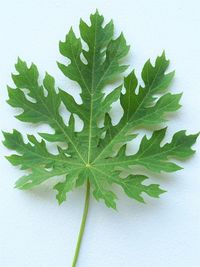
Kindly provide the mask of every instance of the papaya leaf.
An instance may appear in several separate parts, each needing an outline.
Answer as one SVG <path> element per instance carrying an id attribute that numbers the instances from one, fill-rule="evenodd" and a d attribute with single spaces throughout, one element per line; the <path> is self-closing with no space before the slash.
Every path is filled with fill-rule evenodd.
<path id="1" fill-rule="evenodd" d="M 180 107 L 181 94 L 173 94 L 167 91 L 174 77 L 174 72 L 166 72 L 170 61 L 166 59 L 164 52 L 157 57 L 153 65 L 149 59 L 144 65 L 141 77 L 144 82 L 140 85 L 134 71 L 130 72 L 116 88 L 106 95 L 104 90 L 106 85 L 121 78 L 123 73 L 127 70 L 128 66 L 122 63 L 130 50 L 122 33 L 114 39 L 114 26 L 112 21 L 104 25 L 104 17 L 97 12 L 90 16 L 90 24 L 80 21 L 80 37 L 76 37 L 72 27 L 66 37 L 59 45 L 60 52 L 69 62 L 68 64 L 58 63 L 59 68 L 65 76 L 78 84 L 81 89 L 81 104 L 77 103 L 73 95 L 69 94 L 66 89 L 56 88 L 54 78 L 47 72 L 41 84 L 38 69 L 35 64 L 29 65 L 19 58 L 15 66 L 16 72 L 12 76 L 15 88 L 8 87 L 9 98 L 8 103 L 13 107 L 23 111 L 15 117 L 20 121 L 34 124 L 43 123 L 48 125 L 53 129 L 53 133 L 40 133 L 40 140 L 31 134 L 27 136 L 27 143 L 19 131 L 15 130 L 11 133 L 4 132 L 4 146 L 17 152 L 7 158 L 12 164 L 30 172 L 16 181 L 16 187 L 20 189 L 30 189 L 56 176 L 64 176 L 65 180 L 59 182 L 53 187 L 57 192 L 57 199 L 60 204 L 66 200 L 67 194 L 75 188 L 86 184 L 87 188 L 84 213 L 80 234 L 82 235 L 88 209 L 90 187 L 96 200 L 103 200 L 107 206 L 116 209 L 117 196 L 112 187 L 113 183 L 122 188 L 127 196 L 139 202 L 145 202 L 144 195 L 157 198 L 165 191 L 157 184 L 143 184 L 144 180 L 149 180 L 148 176 L 134 172 L 134 166 L 141 166 L 152 172 L 173 172 L 182 168 L 172 159 L 186 159 L 194 153 L 192 147 L 196 140 L 198 135 L 186 135 L 185 131 L 176 132 L 170 142 L 165 144 L 164 139 L 167 128 L 162 129 L 161 125 L 166 123 L 168 114 L 177 111 Z M 131 155 L 127 155 L 126 150 L 127 143 L 135 138 L 144 127 L 152 132 L 150 137 L 143 136 L 138 151 Z M 118 123 L 114 126 L 110 113 L 113 103 L 119 100 L 123 113 Z M 60 112 L 61 103 L 71 114 L 67 124 Z M 77 115 L 83 121 L 83 127 L 81 131 L 75 131 L 75 119 Z M 59 143 L 56 154 L 52 154 L 49 150 L 47 142 Z M 123 178 L 122 172 L 130 168 L 132 173 Z M 77 259 L 77 252 L 72 265 L 75 266 Z M 80 248 L 80 239 L 77 247 Z M 101 121 L 104 126 L 99 126 Z"/>

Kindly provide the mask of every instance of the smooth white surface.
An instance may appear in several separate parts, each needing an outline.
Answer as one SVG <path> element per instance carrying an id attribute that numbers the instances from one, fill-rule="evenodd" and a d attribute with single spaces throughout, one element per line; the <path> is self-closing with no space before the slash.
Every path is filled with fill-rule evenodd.
<path id="1" fill-rule="evenodd" d="M 139 75 L 143 63 L 149 58 L 153 59 L 165 49 L 167 55 L 171 62 L 171 69 L 176 69 L 176 78 L 171 90 L 175 92 L 184 91 L 182 102 L 183 108 L 172 119 L 169 125 L 169 138 L 175 130 L 186 129 L 192 134 L 200 130 L 200 32 L 200 5 L 198 0 L 185 1 L 181 0 L 156 1 L 112 0 L 85 0 L 79 1 L 55 0 L 31 1 L 23 0 L 13 1 L 0 1 L 0 86 L 1 90 L 0 99 L 0 128 L 6 131 L 16 128 L 24 133 L 36 133 L 39 128 L 17 121 L 13 116 L 17 113 L 5 102 L 7 98 L 6 84 L 12 85 L 10 73 L 14 70 L 13 66 L 18 56 L 30 62 L 34 60 L 43 75 L 46 70 L 56 78 L 58 85 L 71 91 L 76 90 L 74 84 L 65 78 L 56 66 L 56 61 L 61 59 L 58 50 L 58 41 L 63 38 L 72 24 L 77 31 L 80 16 L 88 21 L 89 14 L 97 8 L 103 13 L 107 21 L 113 17 L 118 34 L 122 29 L 128 42 L 131 46 L 131 53 L 127 60 Z M 159 200 L 146 199 L 149 205 L 141 205 L 129 199 L 119 190 L 118 213 L 105 207 L 103 203 L 98 203 L 92 198 L 85 234 L 77 267 L 200 267 L 200 177 L 199 173 L 200 147 L 199 142 L 195 147 L 199 152 L 190 160 L 183 164 L 185 169 L 177 173 L 171 174 L 154 175 L 150 173 L 153 182 L 159 182 L 168 192 Z M 24 192 L 13 189 L 14 181 L 23 174 L 19 169 L 10 165 L 3 156 L 11 152 L 0 145 L 0 267 L 70 267 L 82 213 L 83 205 L 84 189 L 79 189 L 70 194 L 66 203 L 59 207 L 55 199 L 55 192 L 51 190 L 52 184 L 48 183 L 31 191 Z"/>

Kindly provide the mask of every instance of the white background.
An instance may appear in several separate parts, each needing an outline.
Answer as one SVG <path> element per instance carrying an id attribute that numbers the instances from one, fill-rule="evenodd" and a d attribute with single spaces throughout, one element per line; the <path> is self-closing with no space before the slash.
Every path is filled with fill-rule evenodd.
<path id="1" fill-rule="evenodd" d="M 137 1 L 131 0 L 92 0 L 75 0 L 71 1 L 63 0 L 6 1 L 0 0 L 0 9 L 0 128 L 6 131 L 16 128 L 24 133 L 35 133 L 39 130 L 34 126 L 17 121 L 13 116 L 18 113 L 5 103 L 7 98 L 6 84 L 12 85 L 10 74 L 14 69 L 14 64 L 18 56 L 29 62 L 33 61 L 38 65 L 42 76 L 46 70 L 56 78 L 58 85 L 71 91 L 76 91 L 76 86 L 64 77 L 57 67 L 56 61 L 61 59 L 58 50 L 58 41 L 63 38 L 72 24 L 77 32 L 80 17 L 88 20 L 89 14 L 98 8 L 107 20 L 114 18 L 117 35 L 122 29 L 131 47 L 131 53 L 127 60 L 132 66 L 137 69 L 136 74 L 140 73 L 143 64 L 150 56 L 152 60 L 165 49 L 167 55 L 171 62 L 170 69 L 176 69 L 176 77 L 171 90 L 177 92 L 184 92 L 181 103 L 183 107 L 175 116 L 171 116 L 169 125 L 168 138 L 174 132 L 181 129 L 187 129 L 189 133 L 194 133 L 200 130 L 199 116 L 200 112 L 200 17 L 199 11 L 200 5 L 198 0 L 170 0 L 166 1 L 144 0 Z M 92 198 L 87 225 L 80 255 L 78 266 L 87 267 L 200 267 L 200 182 L 199 167 L 200 153 L 197 153 L 193 158 L 182 164 L 186 168 L 178 173 L 157 175 L 150 174 L 153 180 L 169 191 L 158 200 L 146 198 L 148 205 L 139 204 L 129 199 L 118 189 L 118 212 L 109 209 L 102 203 L 98 203 Z M 19 169 L 10 165 L 3 156 L 11 153 L 1 145 L 0 152 L 0 267 L 70 267 L 72 259 L 83 208 L 84 188 L 76 190 L 68 196 L 68 201 L 59 207 L 55 199 L 55 192 L 51 190 L 53 183 L 47 183 L 31 191 L 25 192 L 13 189 L 14 181 L 23 174 Z M 199 142 L 195 148 L 200 151 Z"/>

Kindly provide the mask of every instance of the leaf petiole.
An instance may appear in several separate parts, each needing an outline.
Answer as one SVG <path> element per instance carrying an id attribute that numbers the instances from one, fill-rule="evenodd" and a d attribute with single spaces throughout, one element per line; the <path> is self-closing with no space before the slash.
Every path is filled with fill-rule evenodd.
<path id="1" fill-rule="evenodd" d="M 81 224 L 79 233 L 77 242 L 74 256 L 73 260 L 72 267 L 76 267 L 76 265 L 78 258 L 80 249 L 83 236 L 85 228 L 87 216 L 88 214 L 89 203 L 90 197 L 90 183 L 88 178 L 87 182 L 86 189 L 85 201 L 83 214 Z"/>

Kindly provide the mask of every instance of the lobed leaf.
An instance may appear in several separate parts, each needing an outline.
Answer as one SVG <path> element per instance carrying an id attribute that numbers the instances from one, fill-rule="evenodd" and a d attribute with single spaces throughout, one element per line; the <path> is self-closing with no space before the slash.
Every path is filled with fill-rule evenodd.
<path id="1" fill-rule="evenodd" d="M 172 172 L 181 169 L 172 159 L 185 159 L 194 153 L 192 147 L 196 140 L 198 135 L 186 135 L 185 131 L 176 132 L 169 143 L 164 142 L 166 128 L 153 131 L 154 126 L 159 129 L 162 123 L 166 123 L 168 113 L 177 111 L 180 107 L 181 94 L 173 94 L 167 91 L 174 77 L 174 72 L 167 73 L 169 62 L 166 58 L 164 53 L 156 59 L 154 65 L 148 59 L 142 70 L 142 84 L 139 83 L 134 71 L 125 77 L 123 82 L 106 95 L 104 89 L 110 83 L 119 79 L 128 66 L 123 63 L 124 57 L 128 54 L 129 48 L 122 33 L 114 39 L 114 26 L 112 21 L 104 25 L 104 18 L 97 12 L 91 15 L 89 24 L 81 20 L 79 25 L 80 37 L 77 37 L 71 27 L 64 41 L 59 44 L 60 52 L 70 63 L 58 63 L 58 67 L 66 77 L 76 82 L 81 88 L 81 104 L 77 103 L 73 96 L 64 89 L 56 88 L 54 78 L 47 73 L 42 82 L 37 68 L 33 63 L 29 66 L 19 58 L 15 67 L 17 72 L 11 76 L 16 88 L 8 87 L 9 98 L 8 102 L 12 107 L 20 109 L 20 114 L 15 117 L 24 122 L 37 124 L 42 123 L 47 124 L 53 129 L 53 133 L 40 133 L 41 141 L 32 135 L 27 135 L 26 143 L 21 133 L 14 129 L 13 133 L 4 133 L 4 145 L 8 148 L 16 151 L 16 154 L 7 157 L 11 163 L 31 172 L 20 178 L 16 183 L 16 187 L 22 189 L 30 189 L 58 175 L 62 180 L 54 186 L 59 204 L 66 200 L 67 194 L 75 188 L 89 182 L 92 188 L 94 197 L 98 200 L 103 200 L 107 206 L 116 209 L 116 203 L 117 197 L 112 188 L 112 184 L 118 184 L 129 197 L 140 202 L 144 202 L 144 193 L 157 199 L 164 191 L 156 184 L 143 184 L 148 177 L 134 172 L 134 166 L 139 165 L 154 172 Z M 138 151 L 132 155 L 126 155 L 126 144 L 137 136 L 142 128 L 150 128 L 152 132 L 151 138 L 143 137 Z M 114 102 L 119 101 L 124 113 L 118 123 L 113 125 L 110 111 Z M 67 124 L 59 111 L 62 103 L 71 114 Z M 83 121 L 83 129 L 77 133 L 75 129 L 75 114 Z M 52 154 L 48 149 L 47 141 L 59 146 L 56 154 Z M 122 179 L 121 172 L 130 168 L 133 173 Z M 103 119 L 103 127 L 99 125 Z"/>

